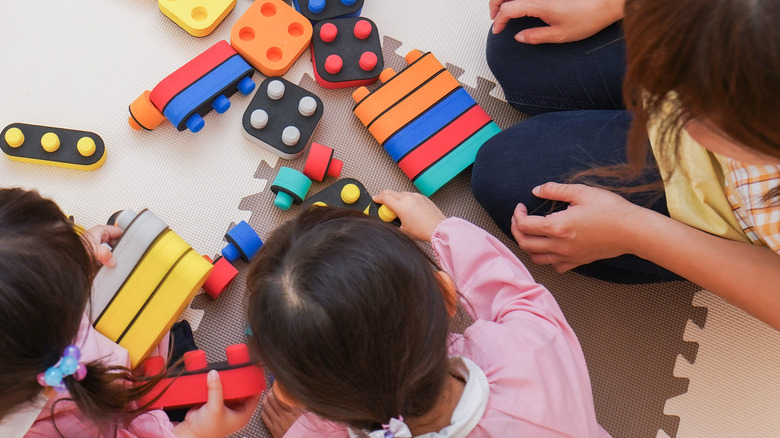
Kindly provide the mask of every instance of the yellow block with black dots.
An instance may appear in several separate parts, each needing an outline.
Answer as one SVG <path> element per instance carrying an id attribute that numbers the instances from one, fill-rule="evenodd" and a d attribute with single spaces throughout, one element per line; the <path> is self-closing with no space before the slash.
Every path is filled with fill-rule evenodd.
<path id="1" fill-rule="evenodd" d="M 128 350 L 131 364 L 131 368 L 135 368 L 160 342 L 205 282 L 213 268 L 212 264 L 191 248 L 176 263 L 147 301 L 132 323 L 116 342 Z"/>
<path id="2" fill-rule="evenodd" d="M 106 151 L 104 143 L 101 137 L 92 132 L 45 126 L 18 123 L 14 123 L 5 127 L 0 134 L 0 149 L 13 161 L 32 163 L 83 170 L 93 170 L 99 168 L 106 160 Z"/>
<path id="3" fill-rule="evenodd" d="M 149 299 L 156 291 L 166 276 L 188 250 L 190 246 L 173 231 L 169 229 L 162 232 L 152 244 L 112 299 L 111 303 L 100 316 L 95 325 L 96 330 L 111 340 L 116 342 L 131 324 Z"/>

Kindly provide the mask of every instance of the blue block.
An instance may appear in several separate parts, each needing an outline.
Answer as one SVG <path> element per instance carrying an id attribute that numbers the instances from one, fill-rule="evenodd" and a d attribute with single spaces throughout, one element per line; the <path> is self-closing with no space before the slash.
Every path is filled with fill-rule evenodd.
<path id="1" fill-rule="evenodd" d="M 164 114 L 178 130 L 185 130 L 186 122 L 193 114 L 198 113 L 201 117 L 212 110 L 211 104 L 221 95 L 229 96 L 237 91 L 237 84 L 253 74 L 253 68 L 237 54 L 230 58 L 189 86 L 168 102 L 163 110 Z"/>
<path id="2" fill-rule="evenodd" d="M 232 228 L 225 236 L 226 240 L 230 243 L 222 250 L 223 257 L 233 264 L 239 257 L 247 263 L 259 252 L 263 244 L 262 240 L 250 225 L 245 221 L 241 221 Z"/>
<path id="3" fill-rule="evenodd" d="M 428 110 L 408 125 L 397 132 L 387 140 L 383 146 L 393 159 L 397 163 L 409 152 L 446 126 L 476 104 L 473 98 L 462 88 L 460 88 L 446 98 Z"/>

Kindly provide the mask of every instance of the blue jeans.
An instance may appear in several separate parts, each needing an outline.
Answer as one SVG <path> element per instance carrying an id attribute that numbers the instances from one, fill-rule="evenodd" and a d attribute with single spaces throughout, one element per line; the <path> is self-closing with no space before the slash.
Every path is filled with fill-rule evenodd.
<path id="1" fill-rule="evenodd" d="M 620 23 L 615 23 L 587 40 L 564 44 L 528 45 L 516 42 L 513 37 L 520 29 L 540 25 L 540 20 L 533 18 L 513 19 L 502 33 L 488 36 L 487 51 L 488 63 L 511 105 L 532 116 L 496 135 L 483 145 L 477 156 L 472 173 L 472 188 L 474 195 L 504 233 L 511 236 L 510 223 L 515 206 L 521 202 L 527 206 L 530 214 L 543 215 L 566 208 L 565 204 L 555 204 L 531 195 L 531 188 L 549 181 L 564 182 L 577 171 L 625 162 L 626 141 L 632 115 L 624 108 L 621 90 L 625 66 L 625 47 Z M 676 275 L 648 261 L 632 255 L 625 255 L 612 259 L 600 260 L 576 269 L 581 274 L 617 283 L 648 283 L 682 279 Z M 653 197 L 646 194 L 627 197 L 631 201 L 669 216 L 664 196 Z M 655 170 L 625 184 L 631 185 L 657 181 L 660 177 Z"/>

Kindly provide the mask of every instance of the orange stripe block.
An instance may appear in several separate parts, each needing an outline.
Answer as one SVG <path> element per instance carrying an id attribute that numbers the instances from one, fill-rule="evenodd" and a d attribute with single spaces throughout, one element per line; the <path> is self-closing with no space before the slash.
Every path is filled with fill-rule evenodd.
<path id="1" fill-rule="evenodd" d="M 391 78 L 387 82 L 356 104 L 354 112 L 364 125 L 368 125 L 380 115 L 437 73 L 444 70 L 444 66 L 430 53 L 427 53 Z"/>
<path id="2" fill-rule="evenodd" d="M 423 86 L 388 110 L 367 126 L 369 130 L 379 143 L 382 144 L 398 131 L 432 107 L 456 89 L 460 88 L 460 84 L 447 70 L 433 78 Z"/>
<path id="3" fill-rule="evenodd" d="M 398 162 L 399 167 L 410 179 L 414 179 L 420 173 L 456 148 L 464 141 L 492 120 L 479 106 L 475 105 L 430 138 L 411 151 Z"/>
<path id="4" fill-rule="evenodd" d="M 208 49 L 181 67 L 158 83 L 151 92 L 149 97 L 151 101 L 158 109 L 162 110 L 170 100 L 183 90 L 188 87 L 232 56 L 237 54 L 227 41 L 221 40 Z"/>

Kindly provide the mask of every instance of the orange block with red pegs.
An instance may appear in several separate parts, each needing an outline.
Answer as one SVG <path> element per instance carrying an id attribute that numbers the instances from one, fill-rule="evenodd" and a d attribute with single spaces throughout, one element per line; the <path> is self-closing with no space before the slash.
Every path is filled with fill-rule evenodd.
<path id="1" fill-rule="evenodd" d="M 352 94 L 355 101 L 354 113 L 389 154 L 407 176 L 424 195 L 430 196 L 473 163 L 479 148 L 500 129 L 459 83 L 433 55 L 413 50 L 406 55 L 408 66 L 397 74 L 391 69 L 385 69 L 378 78 L 383 85 L 371 92 L 363 86 Z"/>

